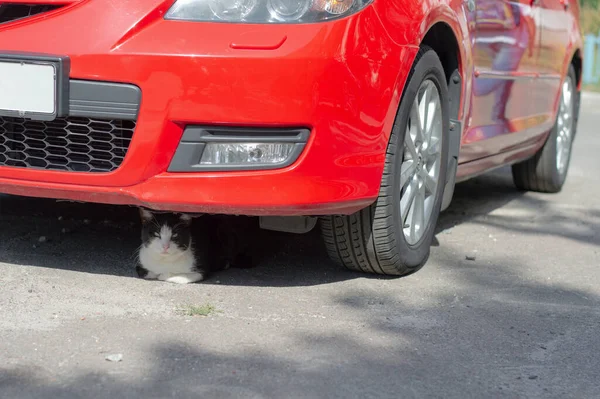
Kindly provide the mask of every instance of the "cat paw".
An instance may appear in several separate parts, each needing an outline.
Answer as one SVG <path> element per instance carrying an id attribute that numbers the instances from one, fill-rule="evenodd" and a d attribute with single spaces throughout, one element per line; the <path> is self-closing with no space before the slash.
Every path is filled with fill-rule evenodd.
<path id="1" fill-rule="evenodd" d="M 156 274 L 151 272 L 143 267 L 138 265 L 135 269 L 136 273 L 139 278 L 150 279 L 156 279 L 157 275 Z"/>
<path id="2" fill-rule="evenodd" d="M 201 273 L 191 273 L 173 274 L 167 273 L 169 274 L 161 274 L 158 279 L 163 281 L 178 284 L 187 284 L 194 283 L 200 281 L 204 279 L 204 275 Z"/>
<path id="3" fill-rule="evenodd" d="M 135 271 L 136 269 L 137 276 L 140 278 L 151 280 L 159 278 L 157 274 L 150 271 L 141 266 L 137 265 Z"/>
<path id="4" fill-rule="evenodd" d="M 154 280 L 158 279 L 158 274 L 154 273 L 149 271 L 145 277 L 143 278 L 150 280 Z"/>

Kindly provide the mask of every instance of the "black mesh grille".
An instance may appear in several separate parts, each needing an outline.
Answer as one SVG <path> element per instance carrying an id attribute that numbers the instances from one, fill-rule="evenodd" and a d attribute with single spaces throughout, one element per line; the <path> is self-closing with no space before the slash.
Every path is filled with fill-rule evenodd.
<path id="1" fill-rule="evenodd" d="M 0 23 L 4 23 L 28 17 L 38 14 L 50 11 L 62 7 L 62 5 L 54 5 L 30 4 L 2 3 L 4 4 L 0 4 Z"/>
<path id="2" fill-rule="evenodd" d="M 135 128 L 136 122 L 125 120 L 105 120 L 75 117 L 58 118 L 50 122 L 33 121 L 20 118 L 6 117 L 0 117 L 0 165 L 6 166 L 52 170 L 84 172 L 109 172 L 118 168 L 122 162 L 128 150 Z"/>

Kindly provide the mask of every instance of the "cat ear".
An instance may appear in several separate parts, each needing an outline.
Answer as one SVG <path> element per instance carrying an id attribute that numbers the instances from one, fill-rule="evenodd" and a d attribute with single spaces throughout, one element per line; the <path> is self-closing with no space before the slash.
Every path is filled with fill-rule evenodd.
<path id="1" fill-rule="evenodd" d="M 140 216 L 143 222 L 148 222 L 152 220 L 153 216 L 152 212 L 148 210 L 143 208 L 139 208 L 140 214 Z"/>
<path id="2" fill-rule="evenodd" d="M 185 223 L 188 224 L 190 224 L 192 220 L 192 219 L 191 215 L 187 214 L 180 214 L 180 220 Z"/>

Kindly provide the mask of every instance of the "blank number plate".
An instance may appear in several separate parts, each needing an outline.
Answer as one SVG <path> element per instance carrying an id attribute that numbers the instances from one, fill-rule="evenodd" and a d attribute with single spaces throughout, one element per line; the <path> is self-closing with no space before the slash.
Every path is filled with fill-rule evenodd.
<path id="1" fill-rule="evenodd" d="M 35 115 L 51 117 L 57 113 L 57 65 L 50 63 L 0 61 L 0 114 L 4 116 L 19 116 L 23 117 Z"/>

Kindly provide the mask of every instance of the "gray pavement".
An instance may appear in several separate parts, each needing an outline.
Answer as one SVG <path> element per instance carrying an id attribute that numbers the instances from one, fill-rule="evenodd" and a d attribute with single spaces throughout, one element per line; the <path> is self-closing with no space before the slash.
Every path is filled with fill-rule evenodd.
<path id="1" fill-rule="evenodd" d="M 600 117 L 600 98 L 586 95 L 570 173 L 564 192 L 554 196 L 515 191 L 507 168 L 458 185 L 453 205 L 442 216 L 429 263 L 418 273 L 402 279 L 381 278 L 341 271 L 327 261 L 317 233 L 304 236 L 267 234 L 271 250 L 262 264 L 253 270 L 228 270 L 199 285 L 181 286 L 134 279 L 134 251 L 139 242 L 136 214 L 132 209 L 8 197 L 0 198 L 0 398 L 106 398 L 229 397 L 257 398 L 378 397 L 400 398 L 423 397 L 466 398 L 501 397 L 600 398 Z M 181 307 L 210 304 L 217 310 L 207 317 L 182 315 Z M 104 360 L 109 354 L 123 354 L 120 363 Z"/>

